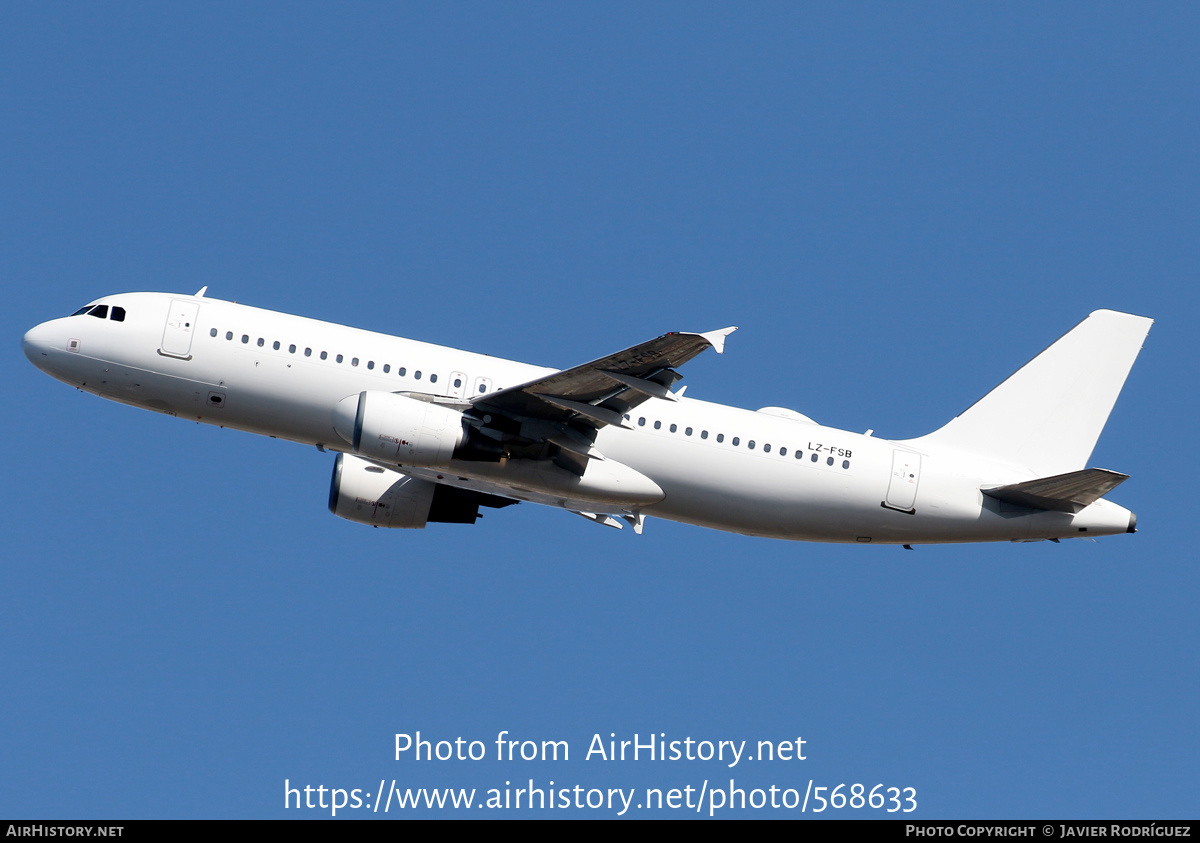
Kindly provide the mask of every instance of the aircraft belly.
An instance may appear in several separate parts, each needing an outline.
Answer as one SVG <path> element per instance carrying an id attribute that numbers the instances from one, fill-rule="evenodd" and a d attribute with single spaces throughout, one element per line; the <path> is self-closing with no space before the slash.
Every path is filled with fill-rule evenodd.
<path id="1" fill-rule="evenodd" d="M 215 356 L 197 352 L 191 361 L 147 354 L 143 349 L 141 360 L 126 354 L 121 362 L 59 351 L 53 364 L 60 376 L 88 391 L 118 402 L 197 421 L 312 444 L 334 439 L 328 408 L 352 388 L 335 379 L 304 377 L 286 363 L 235 353 Z"/>
<path id="2" fill-rule="evenodd" d="M 201 407 L 212 385 L 202 381 L 154 372 L 133 366 L 119 364 L 109 361 L 95 360 L 91 374 L 81 386 L 85 391 L 92 392 L 110 400 L 173 415 L 189 415 L 194 407 Z"/>
<path id="3" fill-rule="evenodd" d="M 636 465 L 663 488 L 665 500 L 645 510 L 648 515 L 750 535 L 832 541 L 856 541 L 853 524 L 875 514 L 864 502 L 872 497 L 870 479 L 863 473 L 829 469 L 775 455 L 756 453 L 689 440 L 633 433 L 608 437 L 600 446 L 605 454 Z"/>
<path id="4" fill-rule="evenodd" d="M 663 490 L 643 474 L 613 459 L 590 461 L 582 477 L 544 460 L 514 459 L 496 463 L 452 460 L 447 472 L 502 486 L 515 495 L 529 499 L 533 496 L 551 499 L 555 505 L 571 508 L 599 504 L 622 508 L 638 508 L 655 504 L 663 499 Z"/>

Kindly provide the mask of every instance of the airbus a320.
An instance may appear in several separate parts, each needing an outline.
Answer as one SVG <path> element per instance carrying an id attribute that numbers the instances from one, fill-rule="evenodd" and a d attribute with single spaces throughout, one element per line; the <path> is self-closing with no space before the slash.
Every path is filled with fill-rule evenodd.
<path id="1" fill-rule="evenodd" d="M 797 540 L 904 545 L 956 542 L 1054 540 L 1135 532 L 1136 516 L 1104 497 L 1128 476 L 1086 465 L 1153 320 L 1108 310 L 1096 311 L 980 400 L 936 431 L 915 439 L 893 440 L 825 427 L 798 412 L 774 406 L 751 411 L 685 397 L 678 368 L 710 347 L 720 354 L 733 327 L 702 333 L 673 332 L 573 368 L 556 370 L 208 298 L 202 288 L 197 294 L 131 293 L 102 297 L 69 316 L 42 323 L 24 335 L 23 350 L 36 367 L 61 381 L 105 398 L 184 419 L 283 438 L 336 453 L 328 508 L 342 518 L 378 527 L 423 528 L 429 523 L 475 523 L 481 508 L 499 508 L 523 501 L 561 508 L 611 528 L 630 524 L 639 534 L 649 516 L 749 535 Z"/>

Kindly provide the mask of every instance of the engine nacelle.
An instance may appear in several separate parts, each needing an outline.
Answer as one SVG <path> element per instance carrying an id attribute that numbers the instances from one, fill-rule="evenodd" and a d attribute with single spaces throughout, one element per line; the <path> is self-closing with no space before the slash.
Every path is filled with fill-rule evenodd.
<path id="1" fill-rule="evenodd" d="M 352 445 L 355 452 L 374 459 L 409 466 L 447 466 L 455 449 L 466 439 L 461 412 L 439 405 L 384 391 L 366 391 L 344 399 L 334 408 L 333 425 L 338 435 Z"/>
<path id="2" fill-rule="evenodd" d="M 353 455 L 337 454 L 330 487 L 329 510 L 344 519 L 379 527 L 423 529 L 427 523 L 473 524 L 480 516 L 479 507 L 502 508 L 518 501 L 480 492 L 456 488 L 409 476 Z"/>
<path id="3" fill-rule="evenodd" d="M 329 508 L 334 515 L 356 522 L 391 528 L 425 528 L 437 484 L 393 471 L 352 455 L 337 454 L 330 487 Z"/>

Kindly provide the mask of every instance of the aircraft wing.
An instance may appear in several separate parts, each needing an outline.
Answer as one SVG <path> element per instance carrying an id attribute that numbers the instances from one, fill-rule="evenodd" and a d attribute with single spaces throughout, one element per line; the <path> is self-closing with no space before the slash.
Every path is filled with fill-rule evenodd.
<path id="1" fill-rule="evenodd" d="M 589 460 L 605 458 L 594 446 L 597 430 L 608 425 L 628 427 L 623 415 L 651 397 L 678 400 L 670 389 L 682 376 L 674 369 L 711 347 L 722 353 L 725 338 L 737 328 L 731 327 L 705 333 L 673 332 L 591 362 L 471 399 L 473 424 L 510 458 L 550 459 L 563 468 L 582 476 Z"/>
<path id="2" fill-rule="evenodd" d="M 533 419 L 575 423 L 594 428 L 610 425 L 624 426 L 623 415 L 652 396 L 676 401 L 669 388 L 682 377 L 674 369 L 711 347 L 722 353 L 725 338 L 736 326 L 705 333 L 672 332 L 608 356 L 525 383 L 471 399 L 473 407 L 484 412 Z"/>

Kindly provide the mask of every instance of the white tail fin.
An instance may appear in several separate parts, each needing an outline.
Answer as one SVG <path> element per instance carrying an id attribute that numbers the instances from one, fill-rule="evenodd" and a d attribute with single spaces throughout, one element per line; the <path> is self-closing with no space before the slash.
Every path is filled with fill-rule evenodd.
<path id="1" fill-rule="evenodd" d="M 1058 475 L 1084 468 L 1153 322 L 1150 318 L 1099 309 L 947 425 L 917 441 L 947 446 L 1026 467 L 1038 476 Z"/>

